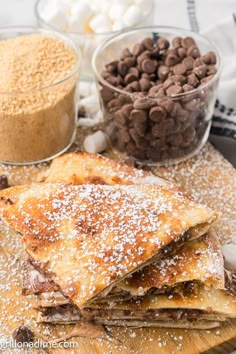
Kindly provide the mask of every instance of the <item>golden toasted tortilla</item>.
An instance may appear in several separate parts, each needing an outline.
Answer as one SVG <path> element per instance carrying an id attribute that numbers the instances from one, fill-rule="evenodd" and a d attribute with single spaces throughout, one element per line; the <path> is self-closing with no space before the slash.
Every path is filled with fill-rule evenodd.
<path id="1" fill-rule="evenodd" d="M 236 318 L 236 297 L 222 290 L 205 287 L 202 285 L 198 285 L 198 288 L 194 291 L 190 291 L 186 294 L 183 297 L 181 293 L 173 292 L 173 295 L 166 294 L 150 295 L 148 296 L 140 297 L 136 300 L 123 301 L 119 302 L 110 302 L 99 304 L 93 303 L 89 305 L 90 306 L 82 311 L 89 309 L 89 313 L 91 314 L 92 309 L 100 311 L 102 316 L 104 309 L 110 310 L 110 315 L 114 318 L 119 315 L 120 310 L 125 311 L 123 310 L 131 311 L 134 317 L 138 314 L 144 313 L 147 311 L 151 312 L 153 310 L 176 310 L 176 309 L 205 311 L 206 313 L 232 318 Z"/>
<path id="2" fill-rule="evenodd" d="M 76 184 L 106 184 L 108 185 L 123 184 L 127 185 L 144 183 L 146 184 L 153 183 L 161 185 L 172 185 L 172 183 L 162 178 L 155 176 L 150 172 L 136 169 L 127 165 L 118 163 L 112 160 L 97 154 L 92 154 L 85 152 L 75 152 L 73 153 L 68 153 L 54 159 L 51 164 L 48 170 L 43 172 L 39 177 L 39 181 L 52 182 L 62 182 Z"/>
<path id="3" fill-rule="evenodd" d="M 219 289 L 224 289 L 224 261 L 221 246 L 216 235 L 212 229 L 209 233 L 196 240 L 184 243 L 175 254 L 164 258 L 158 262 L 151 264 L 127 277 L 116 285 L 117 287 L 128 292 L 132 295 L 143 295 L 151 289 L 166 286 L 170 287 L 182 282 L 195 281 L 203 282 L 206 286 L 212 286 Z"/>
<path id="4" fill-rule="evenodd" d="M 43 183 L 22 187 L 13 187 L 0 192 L 0 201 L 7 204 L 0 211 L 1 216 L 10 227 L 22 234 L 27 251 L 34 261 L 39 262 L 41 269 L 50 273 L 51 277 L 64 293 L 79 307 L 83 307 L 86 303 L 104 290 L 108 291 L 116 282 L 133 272 L 153 261 L 159 259 L 175 249 L 175 245 L 183 243 L 186 238 L 190 237 L 192 231 L 196 232 L 198 226 L 205 225 L 209 228 L 216 218 L 216 213 L 207 207 L 200 205 L 188 198 L 178 190 L 168 189 L 164 186 L 146 185 L 116 185 L 112 186 L 98 185 L 67 185 L 63 183 Z"/>

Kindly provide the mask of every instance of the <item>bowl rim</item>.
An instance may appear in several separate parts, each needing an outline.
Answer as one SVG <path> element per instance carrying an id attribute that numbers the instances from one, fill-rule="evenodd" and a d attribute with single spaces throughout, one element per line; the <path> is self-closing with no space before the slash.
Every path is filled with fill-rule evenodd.
<path id="1" fill-rule="evenodd" d="M 23 90 L 13 91 L 15 90 L 9 91 L 1 91 L 0 89 L 0 94 L 12 95 L 15 94 L 19 95 L 28 93 L 39 92 L 61 84 L 65 82 L 78 73 L 80 67 L 82 55 L 80 49 L 76 47 L 73 41 L 65 35 L 59 32 L 55 31 L 48 30 L 35 26 L 0 26 L 0 37 L 4 33 L 14 33 L 18 34 L 13 37 L 5 38 L 2 40 L 7 40 L 21 35 L 40 34 L 60 40 L 70 48 L 74 53 L 76 57 L 76 63 L 66 76 L 59 80 L 50 84 L 34 89 Z M 0 41 L 1 43 L 1 38 Z"/>
<path id="2" fill-rule="evenodd" d="M 136 28 L 130 31 L 124 31 L 109 38 L 103 41 L 95 50 L 92 57 L 92 67 L 94 75 L 98 82 L 118 93 L 127 95 L 131 97 L 138 97 L 142 93 L 142 98 L 158 99 L 167 98 L 173 100 L 192 95 L 198 92 L 203 90 L 214 83 L 219 79 L 222 70 L 223 64 L 223 58 L 221 52 L 215 44 L 204 35 L 200 34 L 184 28 L 179 27 L 165 26 L 146 26 L 142 27 Z M 176 36 L 181 33 L 187 36 L 193 36 L 195 40 L 197 36 L 199 40 L 206 41 L 211 48 L 211 51 L 215 52 L 217 59 L 217 71 L 215 75 L 208 81 L 200 86 L 189 91 L 173 95 L 165 95 L 157 97 L 148 95 L 141 92 L 135 92 L 131 93 L 118 88 L 112 85 L 103 78 L 97 68 L 96 61 L 99 56 L 101 51 L 114 40 L 137 32 L 142 32 L 145 31 L 149 31 L 155 33 L 167 32 Z M 116 58 L 112 59 L 116 61 Z"/>
<path id="3" fill-rule="evenodd" d="M 36 0 L 36 2 L 34 8 L 34 13 L 36 17 L 37 21 L 40 25 L 41 27 L 41 23 L 46 26 L 50 29 L 54 31 L 76 36 L 80 35 L 85 37 L 86 36 L 109 36 L 114 35 L 120 33 L 124 31 L 127 31 L 133 28 L 138 26 L 138 23 L 135 24 L 131 26 L 127 26 L 120 30 L 106 32 L 96 33 L 76 32 L 65 31 L 61 31 L 57 28 L 53 26 L 48 22 L 43 19 L 40 14 L 39 8 L 40 2 L 43 0 Z M 148 12 L 142 19 L 142 21 L 144 21 L 149 17 L 153 10 L 154 6 L 154 0 L 150 0 L 150 8 Z"/>

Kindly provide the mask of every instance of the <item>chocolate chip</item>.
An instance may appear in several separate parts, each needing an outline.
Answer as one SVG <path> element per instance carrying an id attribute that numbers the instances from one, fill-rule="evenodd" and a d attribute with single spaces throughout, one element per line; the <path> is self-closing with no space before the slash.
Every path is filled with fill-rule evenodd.
<path id="1" fill-rule="evenodd" d="M 216 65 L 209 65 L 207 68 L 207 75 L 215 75 L 217 71 L 216 67 L 214 66 Z"/>
<path id="2" fill-rule="evenodd" d="M 175 65 L 173 69 L 175 75 L 182 75 L 186 73 L 187 69 L 187 67 L 183 64 L 185 63 L 182 63 Z"/>
<path id="3" fill-rule="evenodd" d="M 145 136 L 146 130 L 146 124 L 144 123 L 134 122 L 134 128 L 138 134 L 138 135 L 142 137 Z"/>
<path id="4" fill-rule="evenodd" d="M 126 64 L 128 68 L 130 68 L 136 64 L 136 59 L 133 55 L 133 57 L 128 57 L 124 59 L 124 63 Z"/>
<path id="5" fill-rule="evenodd" d="M 131 141 L 127 144 L 126 148 L 127 154 L 132 156 L 136 149 L 136 146 L 134 142 L 132 141 Z"/>
<path id="6" fill-rule="evenodd" d="M 136 109 L 147 110 L 151 108 L 152 103 L 150 99 L 146 98 L 139 98 L 134 101 L 134 108 Z"/>
<path id="7" fill-rule="evenodd" d="M 211 81 L 214 76 L 215 75 L 213 75 L 209 75 L 211 76 L 208 76 L 204 78 L 201 80 L 201 84 L 204 84 L 210 81 L 210 79 Z"/>
<path id="8" fill-rule="evenodd" d="M 198 79 L 194 73 L 193 73 L 189 75 L 187 79 L 187 83 L 191 86 L 195 88 L 199 84 L 199 80 Z"/>
<path id="9" fill-rule="evenodd" d="M 110 75 L 106 80 L 107 82 L 114 86 L 120 85 L 119 84 L 120 82 L 118 77 L 116 76 Z"/>
<path id="10" fill-rule="evenodd" d="M 121 76 L 125 76 L 126 75 L 128 71 L 128 67 L 126 63 L 124 61 L 120 61 L 122 62 L 119 62 L 117 66 L 118 72 Z"/>
<path id="11" fill-rule="evenodd" d="M 167 143 L 171 145 L 172 146 L 176 146 L 176 147 L 182 144 L 182 135 L 180 134 L 173 134 L 166 137 L 166 139 Z"/>
<path id="12" fill-rule="evenodd" d="M 209 52 L 205 55 L 202 57 L 204 62 L 209 65 L 212 64 L 216 64 L 216 56 L 214 52 L 211 51 Z"/>
<path id="13" fill-rule="evenodd" d="M 127 58 L 132 57 L 132 54 L 128 48 L 125 48 L 122 52 L 122 53 L 120 58 L 123 59 Z"/>
<path id="14" fill-rule="evenodd" d="M 128 73 L 131 74 L 132 72 L 133 76 L 134 74 L 137 80 L 139 77 L 139 70 L 135 67 L 131 67 L 130 69 L 129 67 Z"/>
<path id="15" fill-rule="evenodd" d="M 183 132 L 182 136 L 183 140 L 182 141 L 181 146 L 186 147 L 190 145 L 194 140 L 196 135 L 196 133 L 195 129 L 191 126 L 190 126 Z"/>
<path id="16" fill-rule="evenodd" d="M 131 112 L 131 118 L 133 121 L 137 121 L 139 123 L 144 123 L 146 120 L 148 115 L 146 111 L 145 110 L 137 109 L 133 109 Z"/>
<path id="17" fill-rule="evenodd" d="M 165 61 L 165 65 L 169 67 L 174 65 L 178 63 L 179 60 L 177 56 L 173 54 L 169 54 L 166 58 Z"/>
<path id="18" fill-rule="evenodd" d="M 182 39 L 181 43 L 184 48 L 189 48 L 193 46 L 196 46 L 195 40 L 191 37 L 186 37 Z"/>
<path id="19" fill-rule="evenodd" d="M 155 60 L 150 59 L 146 58 L 148 59 L 144 59 L 141 64 L 141 69 L 142 67 L 143 72 L 150 74 L 155 72 L 157 67 L 157 61 Z"/>
<path id="20" fill-rule="evenodd" d="M 148 37 L 146 38 L 142 41 L 142 45 L 147 49 L 150 50 L 154 49 L 153 48 L 154 43 L 152 38 Z"/>
<path id="21" fill-rule="evenodd" d="M 196 76 L 201 79 L 205 77 L 207 72 L 207 67 L 206 65 L 202 65 L 200 66 L 199 66 L 195 68 L 194 69 L 193 71 Z"/>
<path id="22" fill-rule="evenodd" d="M 129 73 L 125 76 L 124 81 L 126 85 L 127 85 L 132 82 L 137 80 L 137 76 L 133 73 Z"/>
<path id="23" fill-rule="evenodd" d="M 183 88 L 184 92 L 187 92 L 193 90 L 193 86 L 189 85 L 190 84 L 186 84 L 182 86 L 184 87 Z"/>
<path id="24" fill-rule="evenodd" d="M 150 109 L 149 116 L 151 120 L 158 123 L 162 122 L 165 118 L 166 117 L 166 113 L 162 107 L 158 106 L 156 107 L 154 107 Z"/>
<path id="25" fill-rule="evenodd" d="M 125 125 L 126 123 L 126 119 L 127 119 L 125 115 L 123 113 L 121 109 L 120 111 L 117 111 L 114 115 L 114 119 L 116 127 L 117 126 L 121 126 L 121 127 Z"/>
<path id="26" fill-rule="evenodd" d="M 152 136 L 156 138 L 163 137 L 165 136 L 166 132 L 164 125 L 164 124 L 157 123 L 153 125 L 151 130 L 152 134 Z"/>
<path id="27" fill-rule="evenodd" d="M 163 84 L 163 88 L 166 89 L 173 85 L 174 83 L 174 81 L 170 78 L 168 78 Z"/>
<path id="28" fill-rule="evenodd" d="M 106 69 L 109 73 L 114 74 L 114 73 L 117 69 L 118 60 L 114 60 L 116 61 L 113 61 L 105 65 Z"/>
<path id="29" fill-rule="evenodd" d="M 31 329 L 25 326 L 21 326 L 17 328 L 16 328 L 13 332 L 12 336 L 16 343 L 32 343 L 34 340 L 34 334 Z"/>
<path id="30" fill-rule="evenodd" d="M 156 96 L 159 91 L 159 90 L 163 89 L 163 85 L 162 84 L 158 84 L 158 85 L 151 87 L 148 93 L 149 96 L 152 97 L 156 97 Z"/>
<path id="31" fill-rule="evenodd" d="M 168 78 L 173 81 L 174 84 L 181 86 L 185 84 L 186 82 L 186 77 L 182 75 L 174 75 Z"/>
<path id="32" fill-rule="evenodd" d="M 105 79 L 109 77 L 111 75 L 108 71 L 104 70 L 101 72 L 101 76 Z"/>
<path id="33" fill-rule="evenodd" d="M 171 96 L 182 93 L 183 91 L 181 86 L 175 85 L 173 85 L 169 87 L 166 91 L 168 96 Z"/>
<path id="34" fill-rule="evenodd" d="M 149 160 L 150 158 L 150 160 L 155 162 L 160 161 L 161 157 L 161 151 L 157 150 L 159 149 L 149 148 L 147 151 L 147 156 Z"/>
<path id="35" fill-rule="evenodd" d="M 135 56 L 139 56 L 145 49 L 144 45 L 140 43 L 139 43 L 135 44 L 135 45 L 133 49 L 133 53 Z"/>
<path id="36" fill-rule="evenodd" d="M 164 38 L 159 38 L 157 41 L 158 48 L 161 50 L 164 50 L 169 48 L 169 44 L 168 40 L 167 40 Z"/>
<path id="37" fill-rule="evenodd" d="M 186 57 L 187 53 L 186 54 L 186 49 L 181 47 L 177 49 L 177 53 L 178 57 L 182 59 Z"/>
<path id="38" fill-rule="evenodd" d="M 196 59 L 195 59 L 193 64 L 193 68 L 195 68 L 202 65 L 206 65 L 205 64 L 201 57 Z"/>
<path id="39" fill-rule="evenodd" d="M 169 99 L 163 99 L 165 100 L 161 100 L 159 103 L 160 106 L 168 113 L 169 113 L 173 110 L 174 104 L 173 100 Z"/>
<path id="40" fill-rule="evenodd" d="M 5 189 L 9 187 L 8 180 L 7 176 L 5 175 L 0 175 L 0 190 L 1 190 Z"/>
<path id="41" fill-rule="evenodd" d="M 193 68 L 194 58 L 190 56 L 188 56 L 183 60 L 183 64 L 186 66 L 187 70 L 191 70 Z"/>
<path id="42" fill-rule="evenodd" d="M 175 37 L 174 39 L 173 37 L 172 44 L 174 48 L 177 48 L 182 46 L 182 38 L 180 37 Z"/>
<path id="43" fill-rule="evenodd" d="M 187 53 L 188 56 L 193 56 L 191 57 L 196 58 L 200 57 L 200 53 L 198 48 L 196 46 L 192 46 L 188 48 Z"/>
<path id="44" fill-rule="evenodd" d="M 164 80 L 166 80 L 168 76 L 170 70 L 169 67 L 168 67 L 164 65 L 160 65 L 158 68 L 157 72 L 159 79 Z"/>
<path id="45" fill-rule="evenodd" d="M 144 78 L 141 78 L 139 81 L 140 88 L 142 92 L 146 92 L 151 88 L 151 84 L 149 80 Z"/>
<path id="46" fill-rule="evenodd" d="M 110 101 L 113 97 L 114 96 L 114 92 L 109 88 L 105 86 L 102 86 L 101 90 L 100 88 L 100 93 L 103 101 L 106 103 Z"/>
<path id="47" fill-rule="evenodd" d="M 127 88 L 131 88 L 133 92 L 139 92 L 140 90 L 140 86 L 138 81 L 134 81 L 127 85 Z"/>

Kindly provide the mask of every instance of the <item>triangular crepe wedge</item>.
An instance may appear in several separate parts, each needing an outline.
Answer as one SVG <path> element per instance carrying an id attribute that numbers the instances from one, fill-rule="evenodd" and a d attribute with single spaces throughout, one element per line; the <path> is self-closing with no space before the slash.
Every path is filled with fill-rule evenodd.
<path id="1" fill-rule="evenodd" d="M 213 230 L 211 230 L 207 234 L 196 240 L 184 243 L 175 254 L 168 256 L 157 262 L 149 265 L 134 273 L 118 283 L 116 287 L 124 291 L 123 295 L 125 296 L 125 292 L 133 296 L 142 296 L 151 291 L 152 293 L 156 289 L 164 289 L 168 294 L 168 289 L 179 284 L 194 282 L 202 283 L 209 287 L 213 287 L 217 289 L 224 289 L 225 285 L 224 278 L 224 261 L 220 243 L 219 242 L 217 236 Z"/>
<path id="2" fill-rule="evenodd" d="M 21 192 L 16 186 L 16 194 L 14 198 L 14 186 L 0 193 L 0 199 L 7 202 L 6 207 L 1 209 L 1 216 L 11 228 L 22 234 L 28 253 L 44 272 L 46 271 L 63 292 L 67 296 L 80 308 L 100 294 L 107 294 L 114 284 L 133 272 L 173 251 L 178 246 L 191 236 L 192 231 L 196 234 L 198 228 L 205 224 L 209 228 L 216 218 L 216 213 L 210 209 L 199 204 L 188 198 L 178 190 L 168 190 L 165 186 L 145 185 L 116 185 L 112 186 L 94 185 L 68 185 L 60 183 L 42 183 L 29 186 L 21 187 Z"/>
<path id="3" fill-rule="evenodd" d="M 172 183 L 160 177 L 154 175 L 150 172 L 139 169 L 139 170 L 121 163 L 116 162 L 101 155 L 84 152 L 74 152 L 72 153 L 68 153 L 54 159 L 51 164 L 48 170 L 44 171 L 37 179 L 41 182 L 62 182 L 76 184 L 105 184 L 109 185 L 124 184 L 124 185 L 145 183 L 146 184 L 168 185 L 169 188 L 174 186 Z"/>
<path id="4" fill-rule="evenodd" d="M 184 243 L 177 252 L 145 267 L 129 276 L 117 283 L 105 297 L 97 297 L 95 303 L 119 301 L 118 302 L 148 294 L 157 294 L 161 293 L 170 294 L 173 292 L 173 288 L 184 296 L 184 294 L 194 288 L 199 284 L 220 289 L 224 289 L 224 276 L 223 257 L 220 245 L 215 234 L 211 231 L 206 235 L 202 236 L 199 241 L 195 240 Z M 48 279 L 41 274 L 28 262 L 27 267 L 27 271 L 24 278 L 27 283 L 25 286 L 25 293 L 34 293 L 39 294 L 40 306 L 45 307 L 54 307 L 63 304 L 68 304 L 69 300 L 62 295 L 57 287 Z"/>

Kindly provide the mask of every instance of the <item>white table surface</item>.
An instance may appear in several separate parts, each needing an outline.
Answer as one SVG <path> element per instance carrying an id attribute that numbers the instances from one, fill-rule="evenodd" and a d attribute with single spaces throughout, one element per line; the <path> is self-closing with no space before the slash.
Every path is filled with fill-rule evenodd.
<path id="1" fill-rule="evenodd" d="M 37 25 L 34 13 L 34 8 L 36 0 L 0 0 L 0 26 L 17 25 Z M 154 0 L 155 4 L 153 20 L 153 24 L 160 25 L 172 25 L 184 27 L 189 27 L 189 23 L 181 15 L 181 11 L 186 8 L 188 1 L 184 0 L 176 0 L 176 7 L 174 10 L 172 4 L 173 4 L 172 0 Z M 211 25 L 221 20 L 223 16 L 231 15 L 235 5 L 235 13 L 236 11 L 236 0 L 200 0 L 205 1 L 206 11 L 206 16 L 209 12 L 212 6 L 219 11 L 211 11 L 210 25 Z M 213 137 L 212 141 L 228 160 L 236 166 L 236 142 L 230 139 Z M 199 22 L 201 22 L 201 18 L 199 18 Z M 169 11 L 171 7 L 172 11 Z"/>

